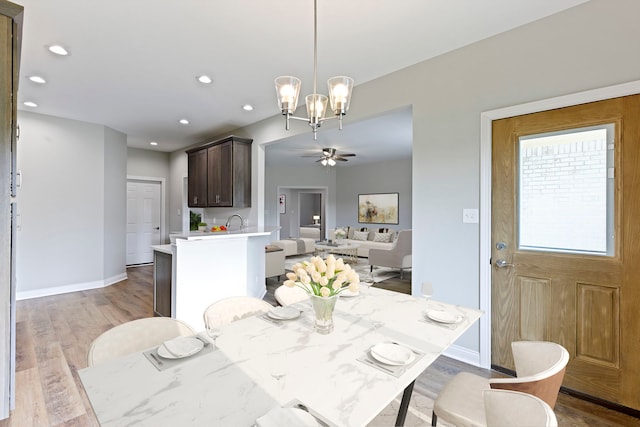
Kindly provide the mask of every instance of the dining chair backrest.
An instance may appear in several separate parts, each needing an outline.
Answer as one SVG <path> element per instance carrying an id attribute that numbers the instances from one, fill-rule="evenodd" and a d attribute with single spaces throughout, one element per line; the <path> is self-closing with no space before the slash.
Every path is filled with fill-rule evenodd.
<path id="1" fill-rule="evenodd" d="M 274 296 L 277 302 L 282 306 L 284 306 L 297 303 L 309 298 L 309 295 L 302 289 L 296 286 L 291 287 L 284 285 L 282 285 L 275 289 Z"/>
<path id="2" fill-rule="evenodd" d="M 240 320 L 244 318 L 268 312 L 274 308 L 271 304 L 258 298 L 243 296 L 237 296 L 235 297 L 229 297 L 215 302 L 208 306 L 203 313 L 204 323 L 207 328 L 214 328 Z M 214 313 L 218 316 L 213 316 Z"/>
<path id="3" fill-rule="evenodd" d="M 535 396 L 525 393 L 507 390 L 484 390 L 483 394 L 486 420 L 486 427 L 529 427 L 533 426 L 540 427 L 558 427 L 557 419 L 551 407 L 541 399 Z"/>
<path id="4" fill-rule="evenodd" d="M 511 343 L 517 378 L 495 378 L 490 380 L 490 386 L 494 389 L 504 389 L 520 391 L 532 394 L 545 401 L 550 407 L 554 409 L 569 358 L 569 353 L 564 347 L 557 343 L 544 341 L 516 341 Z"/>
<path id="5" fill-rule="evenodd" d="M 102 333 L 92 342 L 87 355 L 88 367 L 119 357 L 145 350 L 177 337 L 194 335 L 195 331 L 187 324 L 179 320 L 167 317 L 153 317 L 134 320 L 116 326 Z"/>

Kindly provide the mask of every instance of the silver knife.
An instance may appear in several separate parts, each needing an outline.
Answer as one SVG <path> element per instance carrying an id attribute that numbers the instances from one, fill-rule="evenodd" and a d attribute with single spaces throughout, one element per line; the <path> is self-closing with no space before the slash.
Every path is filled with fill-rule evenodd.
<path id="1" fill-rule="evenodd" d="M 159 366 L 162 366 L 163 364 L 163 362 L 157 357 L 153 351 L 152 351 L 149 353 L 152 358 L 156 361 Z"/>

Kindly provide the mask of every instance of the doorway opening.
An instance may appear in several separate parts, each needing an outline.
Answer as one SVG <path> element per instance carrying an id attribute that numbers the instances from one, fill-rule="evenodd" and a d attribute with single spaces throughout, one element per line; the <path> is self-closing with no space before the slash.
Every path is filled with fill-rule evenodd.
<path id="1" fill-rule="evenodd" d="M 278 224 L 280 227 L 280 238 L 299 237 L 300 233 L 300 227 L 319 228 L 319 240 L 326 240 L 326 202 L 328 189 L 325 187 L 278 187 L 279 198 L 280 202 L 278 220 Z"/>

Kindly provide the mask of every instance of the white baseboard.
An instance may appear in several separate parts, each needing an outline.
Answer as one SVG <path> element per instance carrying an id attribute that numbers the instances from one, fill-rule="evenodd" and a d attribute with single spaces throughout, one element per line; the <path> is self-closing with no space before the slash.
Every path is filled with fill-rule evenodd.
<path id="1" fill-rule="evenodd" d="M 480 367 L 480 353 L 457 345 L 451 345 L 443 354 L 446 356 L 471 365 L 475 366 Z"/>
<path id="2" fill-rule="evenodd" d="M 69 285 L 45 288 L 26 291 L 16 291 L 16 300 L 22 300 L 41 297 L 50 296 L 73 292 L 88 290 L 106 287 L 124 280 L 128 279 L 127 272 L 99 281 L 87 282 Z"/>

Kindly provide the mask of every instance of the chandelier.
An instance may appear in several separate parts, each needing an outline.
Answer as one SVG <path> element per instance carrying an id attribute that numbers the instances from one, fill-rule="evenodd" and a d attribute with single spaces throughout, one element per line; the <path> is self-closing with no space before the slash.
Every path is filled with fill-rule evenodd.
<path id="1" fill-rule="evenodd" d="M 317 137 L 317 130 L 326 119 L 339 118 L 339 129 L 342 130 L 342 117 L 348 112 L 354 81 L 351 77 L 338 76 L 328 79 L 329 97 L 330 105 L 335 117 L 325 117 L 328 97 L 317 92 L 317 0 L 314 0 L 314 62 L 313 93 L 305 97 L 307 113 L 307 118 L 293 116 L 296 109 L 302 80 L 292 76 L 281 76 L 275 79 L 275 85 L 279 106 L 282 113 L 286 118 L 285 130 L 289 130 L 290 119 L 303 120 L 308 122 L 312 129 L 316 141 Z"/>

